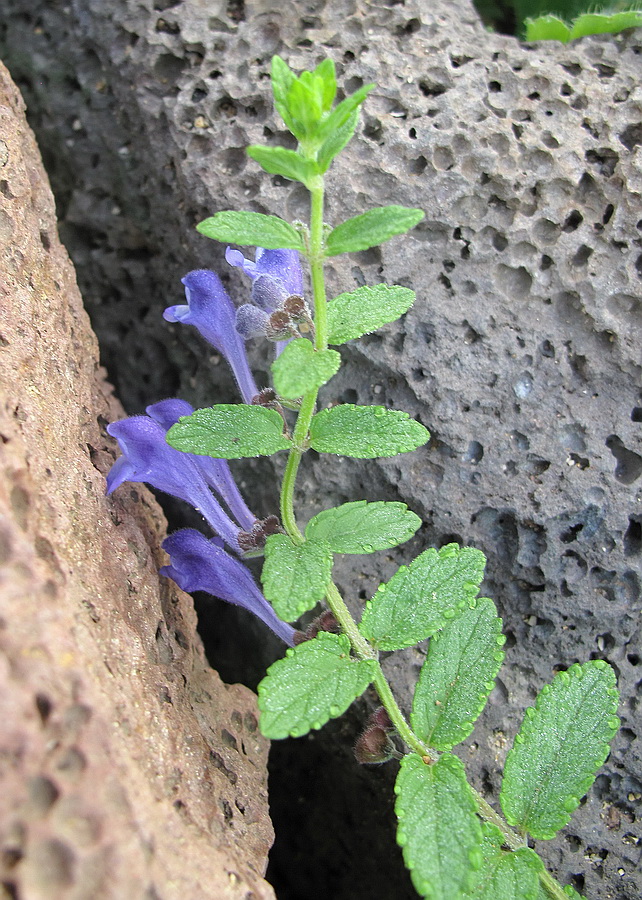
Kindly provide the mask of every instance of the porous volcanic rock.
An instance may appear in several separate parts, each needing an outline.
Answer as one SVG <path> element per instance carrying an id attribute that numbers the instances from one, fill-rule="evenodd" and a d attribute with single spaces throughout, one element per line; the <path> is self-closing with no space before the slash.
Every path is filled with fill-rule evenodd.
<path id="1" fill-rule="evenodd" d="M 0 760 L 0 897 L 15 900 L 150 900 L 274 898 L 273 891 L 262 877 L 273 834 L 266 803 L 266 742 L 258 732 L 255 698 L 243 685 L 226 686 L 205 661 L 191 599 L 158 575 L 165 521 L 156 501 L 143 486 L 121 490 L 116 499 L 106 498 L 104 476 L 115 455 L 103 425 L 123 415 L 98 364 L 97 344 L 79 294 L 72 265 L 57 236 L 53 197 L 18 92 L 0 63 L 0 383 Z"/>
<path id="2" fill-rule="evenodd" d="M 294 217 L 306 215 L 304 192 L 278 176 L 265 176 L 243 153 L 247 143 L 288 141 L 270 103 L 269 60 L 277 51 L 295 68 L 309 68 L 329 53 L 347 91 L 374 80 L 358 135 L 330 174 L 327 218 L 335 223 L 370 206 L 397 203 L 424 208 L 427 218 L 409 237 L 331 263 L 332 292 L 384 280 L 414 287 L 418 301 L 403 320 L 345 350 L 343 369 L 324 393 L 324 402 L 384 403 L 417 416 L 434 434 L 429 447 L 394 460 L 305 459 L 300 479 L 301 520 L 321 508 L 355 498 L 405 500 L 427 523 L 411 543 L 393 552 L 337 562 L 337 577 L 356 611 L 395 567 L 425 547 L 457 540 L 480 547 L 489 558 L 485 591 L 499 604 L 508 638 L 507 660 L 488 708 L 462 752 L 475 784 L 496 797 L 502 763 L 523 711 L 556 667 L 593 657 L 608 658 L 620 678 L 622 729 L 588 799 L 556 840 L 537 846 L 558 874 L 592 898 L 638 898 L 642 803 L 639 712 L 642 527 L 641 248 L 642 141 L 641 30 L 567 44 L 528 45 L 484 30 L 469 0 L 309 0 L 272 5 L 262 0 L 69 0 L 64 6 L 37 0 L 6 0 L 3 50 L 26 95 L 56 191 L 65 239 L 73 256 L 111 377 L 130 411 L 175 392 L 201 405 L 235 396 L 227 368 L 186 329 L 166 326 L 159 316 L 164 303 L 180 297 L 178 279 L 187 269 L 208 265 L 224 271 L 223 248 L 195 235 L 193 223 L 222 208 L 242 208 Z M 371 793 L 348 790 L 336 729 L 350 732 L 349 720 L 293 747 L 280 745 L 274 758 L 275 811 L 283 825 L 283 896 L 412 897 L 405 883 L 388 881 L 373 830 L 377 814 L 388 822 L 388 800 L 377 809 Z M 419 649 L 386 660 L 395 687 L 407 708 L 423 654 Z M 260 513 L 275 511 L 276 491 L 266 463 L 242 469 Z M 370 782 L 388 791 L 393 765 L 377 770 Z M 239 299 L 246 289 L 238 272 L 227 272 L 226 281 Z M 264 347 L 253 350 L 259 381 L 267 376 Z M 210 639 L 211 653 L 229 652 L 228 634 Z M 358 844 L 359 817 L 369 815 L 365 844 Z M 237 666 L 257 656 L 244 650 Z"/>

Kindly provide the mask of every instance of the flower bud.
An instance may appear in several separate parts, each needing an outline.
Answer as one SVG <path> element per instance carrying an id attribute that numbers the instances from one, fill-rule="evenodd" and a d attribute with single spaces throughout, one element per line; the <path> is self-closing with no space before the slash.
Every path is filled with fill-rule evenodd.
<path id="1" fill-rule="evenodd" d="M 366 729 L 358 739 L 355 744 L 354 749 L 354 754 L 357 761 L 361 764 L 378 764 L 386 762 L 395 755 L 395 748 L 391 740 L 383 729 L 377 726 L 373 726 Z"/>
<path id="2" fill-rule="evenodd" d="M 395 728 L 385 707 L 381 706 L 374 711 L 370 716 L 367 723 L 367 727 L 376 726 L 387 732 L 394 731 Z"/>

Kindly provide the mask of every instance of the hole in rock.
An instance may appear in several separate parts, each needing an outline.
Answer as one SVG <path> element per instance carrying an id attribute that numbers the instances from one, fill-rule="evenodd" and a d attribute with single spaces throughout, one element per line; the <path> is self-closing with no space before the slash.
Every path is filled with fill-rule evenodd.
<path id="1" fill-rule="evenodd" d="M 631 484 L 637 480 L 642 473 L 642 457 L 625 446 L 617 435 L 610 435 L 605 442 L 616 460 L 615 479 L 624 484 Z"/>

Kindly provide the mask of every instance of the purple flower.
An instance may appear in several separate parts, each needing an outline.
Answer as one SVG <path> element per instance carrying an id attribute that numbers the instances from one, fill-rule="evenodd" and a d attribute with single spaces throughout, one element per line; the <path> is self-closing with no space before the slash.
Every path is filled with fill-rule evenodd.
<path id="1" fill-rule="evenodd" d="M 170 556 L 170 565 L 160 568 L 161 574 L 171 578 L 186 592 L 204 591 L 223 600 L 247 609 L 259 618 L 279 637 L 290 646 L 294 645 L 294 629 L 278 617 L 256 585 L 248 569 L 219 546 L 215 539 L 209 540 L 199 531 L 192 529 L 182 529 L 169 536 L 163 543 L 163 547 Z"/>
<path id="2" fill-rule="evenodd" d="M 241 252 L 228 247 L 225 254 L 227 262 L 232 266 L 241 268 L 252 280 L 252 289 L 251 298 L 254 304 L 269 313 L 281 307 L 287 298 L 293 295 L 303 296 L 303 278 L 297 251 L 288 249 L 274 250 L 256 249 L 254 262 L 245 258 Z"/>
<path id="3" fill-rule="evenodd" d="M 202 336 L 218 350 L 227 360 L 233 372 L 245 403 L 251 404 L 258 391 L 248 363 L 243 340 L 235 327 L 235 307 L 217 275 L 210 270 L 196 270 L 187 274 L 183 279 L 187 301 L 187 305 L 177 305 L 166 308 L 163 315 L 168 322 L 179 322 L 195 326 Z"/>
<path id="4" fill-rule="evenodd" d="M 144 482 L 157 489 L 186 501 L 199 510 L 213 529 L 235 552 L 240 553 L 239 540 L 240 529 L 223 510 L 211 492 L 194 456 L 171 447 L 166 441 L 166 430 L 161 423 L 147 416 L 134 416 L 107 426 L 108 433 L 117 439 L 123 455 L 115 462 L 107 476 L 107 494 L 111 493 L 125 481 Z"/>
<path id="5" fill-rule="evenodd" d="M 194 461 L 206 482 L 224 501 L 243 530 L 249 532 L 253 529 L 257 520 L 255 516 L 247 506 L 233 478 L 228 461 L 224 459 L 217 459 L 207 456 L 192 454 L 185 454 Z M 147 414 L 162 426 L 166 431 L 182 417 L 191 415 L 194 411 L 193 407 L 188 403 L 180 399 L 168 399 L 146 407 Z"/>
<path id="6" fill-rule="evenodd" d="M 296 319 L 282 313 L 284 305 L 292 297 L 301 298 L 303 293 L 303 278 L 297 251 L 288 249 L 276 250 L 256 249 L 254 261 L 246 259 L 241 252 L 228 247 L 226 251 L 226 260 L 231 265 L 239 268 L 252 279 L 251 303 L 240 306 L 236 313 L 236 330 L 245 339 L 260 336 L 266 336 L 277 342 L 277 356 L 285 345 L 283 341 L 293 336 L 296 332 L 294 325 Z"/>

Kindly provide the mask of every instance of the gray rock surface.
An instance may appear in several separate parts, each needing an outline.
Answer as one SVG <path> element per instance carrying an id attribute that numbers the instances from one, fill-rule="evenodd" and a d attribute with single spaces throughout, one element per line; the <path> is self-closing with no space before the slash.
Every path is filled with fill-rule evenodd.
<path id="1" fill-rule="evenodd" d="M 395 567 L 426 546 L 457 540 L 480 547 L 490 559 L 485 590 L 500 606 L 508 639 L 507 660 L 490 705 L 463 751 L 474 782 L 496 794 L 501 766 L 524 708 L 556 667 L 593 657 L 608 658 L 620 677 L 623 726 L 594 788 L 563 834 L 539 848 L 558 874 L 594 899 L 639 897 L 642 796 L 638 702 L 640 675 L 640 562 L 642 551 L 641 233 L 642 145 L 641 31 L 589 39 L 569 45 L 521 45 L 512 38 L 485 32 L 468 0 L 284 2 L 276 9 L 264 1 L 72 0 L 63 7 L 36 0 L 7 0 L 2 51 L 25 92 L 57 194 L 61 227 L 76 266 L 109 373 L 129 411 L 177 392 L 201 405 L 234 397 L 230 375 L 193 335 L 167 326 L 159 316 L 166 302 L 178 302 L 181 274 L 203 264 L 223 271 L 223 248 L 195 235 L 193 224 L 225 207 L 304 217 L 302 190 L 261 172 L 242 152 L 247 143 L 284 141 L 283 129 L 270 110 L 269 59 L 277 51 L 298 69 L 332 54 L 347 91 L 374 80 L 359 135 L 332 172 L 327 216 L 332 223 L 371 206 L 394 202 L 426 209 L 426 219 L 411 237 L 333 263 L 330 280 L 333 291 L 382 280 L 413 286 L 419 299 L 407 317 L 345 352 L 345 365 L 324 400 L 388 404 L 417 416 L 434 434 L 428 448 L 398 459 L 370 462 L 307 459 L 301 474 L 302 519 L 320 507 L 360 497 L 404 500 L 427 521 L 417 539 L 389 555 L 340 562 L 338 579 L 357 608 Z M 290 883 L 281 896 L 358 896 L 341 863 L 365 876 L 364 854 L 345 833 L 315 868 L 305 848 L 307 815 L 296 815 L 288 837 Z M 332 782 L 334 734 L 278 752 L 288 771 L 276 807 L 306 809 L 324 776 Z M 407 706 L 423 653 L 411 650 L 387 662 L 395 686 Z M 274 511 L 276 498 L 266 463 L 242 469 L 261 512 Z M 362 896 L 402 896 L 379 871 Z M 343 786 L 335 801 L 346 815 L 366 804 Z M 224 276 L 235 296 L 245 296 L 238 272 Z M 253 355 L 260 381 L 268 369 L 261 347 Z M 229 645 L 227 636 L 212 640 L 212 652 Z M 324 822 L 337 832 L 329 801 Z M 371 783 L 387 781 L 378 769 Z"/>
<path id="2" fill-rule="evenodd" d="M 0 897 L 4 900 L 225 900 L 273 900 L 275 894 L 262 877 L 273 833 L 267 806 L 267 741 L 260 736 L 255 696 L 242 685 L 226 686 L 206 662 L 191 599 L 158 574 L 166 523 L 157 502 L 141 484 L 106 498 L 104 475 L 115 458 L 115 445 L 103 432 L 105 422 L 123 414 L 98 364 L 98 348 L 76 284 L 73 268 L 57 234 L 53 199 L 19 93 L 0 63 L 0 385 Z"/>

